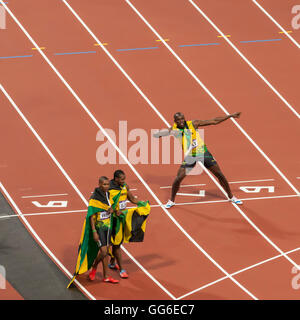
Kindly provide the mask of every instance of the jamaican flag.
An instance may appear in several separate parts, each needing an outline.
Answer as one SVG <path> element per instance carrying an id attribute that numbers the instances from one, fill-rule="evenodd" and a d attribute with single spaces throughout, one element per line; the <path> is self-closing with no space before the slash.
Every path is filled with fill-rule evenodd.
<path id="1" fill-rule="evenodd" d="M 108 210 L 110 206 L 108 199 L 109 199 L 109 193 L 105 194 L 100 188 L 96 188 L 93 193 L 89 201 L 88 210 L 87 215 L 83 224 L 81 236 L 78 251 L 78 256 L 74 274 L 72 279 L 67 288 L 72 284 L 78 274 L 82 274 L 90 269 L 94 261 L 97 256 L 99 248 L 96 242 L 94 241 L 90 223 L 90 217 L 94 214 L 98 212 L 103 212 Z M 113 203 L 112 206 L 113 210 L 118 203 L 118 201 L 121 193 L 117 193 L 112 199 Z"/>
<path id="2" fill-rule="evenodd" d="M 115 208 L 123 213 L 118 216 L 114 213 L 112 216 L 111 225 L 111 240 L 112 244 L 118 245 L 122 243 L 135 242 L 141 242 L 143 241 L 146 223 L 146 220 L 150 212 L 150 206 L 148 201 L 144 202 L 140 201 L 135 208 L 126 209 L 126 204 L 128 197 L 128 191 L 129 189 L 126 183 L 121 186 L 113 179 L 110 182 L 110 186 L 109 190 L 111 199 L 111 201 L 119 195 L 118 202 Z"/>
<path id="3" fill-rule="evenodd" d="M 134 242 L 142 242 L 144 238 L 145 229 L 146 225 L 146 220 L 150 212 L 150 208 L 149 201 L 144 202 L 139 200 L 137 207 L 124 210 L 120 211 L 122 212 L 118 217 L 115 213 L 112 215 L 111 222 L 112 231 L 111 234 L 111 242 L 115 245 L 119 245 L 123 243 Z"/>

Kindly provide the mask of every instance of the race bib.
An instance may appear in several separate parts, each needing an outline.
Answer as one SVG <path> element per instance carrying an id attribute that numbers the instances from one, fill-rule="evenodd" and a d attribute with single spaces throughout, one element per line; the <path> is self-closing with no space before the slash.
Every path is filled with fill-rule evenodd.
<path id="1" fill-rule="evenodd" d="M 120 201 L 119 204 L 119 209 L 122 210 L 126 209 L 127 204 L 126 200 L 124 201 Z"/>
<path id="2" fill-rule="evenodd" d="M 192 147 L 197 147 L 198 145 L 198 143 L 196 139 L 193 139 L 192 143 Z"/>
<path id="3" fill-rule="evenodd" d="M 100 220 L 103 220 L 111 218 L 110 217 L 110 212 L 109 214 L 106 210 L 105 212 L 101 212 L 100 215 Z"/>

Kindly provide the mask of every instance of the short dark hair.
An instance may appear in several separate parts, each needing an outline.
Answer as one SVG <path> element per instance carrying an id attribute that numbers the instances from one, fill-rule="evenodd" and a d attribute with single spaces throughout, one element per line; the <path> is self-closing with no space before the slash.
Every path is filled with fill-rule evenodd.
<path id="1" fill-rule="evenodd" d="M 125 174 L 122 170 L 116 170 L 114 173 L 114 179 L 117 178 L 118 178 L 122 175 L 126 175 Z"/>
<path id="2" fill-rule="evenodd" d="M 176 112 L 178 113 L 175 113 L 173 117 L 174 117 L 174 121 L 178 116 L 182 116 L 184 115 L 180 112 Z"/>
<path id="3" fill-rule="evenodd" d="M 101 181 L 101 183 L 106 180 L 110 180 L 105 176 L 101 176 L 99 179 L 99 184 Z"/>

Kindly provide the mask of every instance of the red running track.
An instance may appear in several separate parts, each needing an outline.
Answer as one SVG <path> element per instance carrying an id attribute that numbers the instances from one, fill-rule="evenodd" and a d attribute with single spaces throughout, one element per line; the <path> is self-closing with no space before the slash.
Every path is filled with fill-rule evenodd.
<path id="1" fill-rule="evenodd" d="M 254 195 L 244 193 L 238 186 L 273 186 L 274 193 L 263 192 L 255 196 L 256 200 L 246 200 L 242 210 L 268 239 L 285 252 L 299 248 L 296 226 L 299 219 L 296 211 L 298 200 L 294 191 L 282 175 L 297 189 L 299 183 L 296 160 L 299 152 L 293 149 L 299 135 L 298 119 L 233 50 L 224 43 L 215 47 L 179 47 L 179 45 L 220 41 L 215 31 L 188 2 L 155 2 L 151 3 L 135 1 L 136 6 L 173 49 L 229 112 L 240 110 L 244 113 L 239 123 L 281 171 L 281 176 L 232 122 L 228 122 L 205 131 L 205 137 L 211 151 L 215 156 L 231 182 L 273 179 L 267 182 L 232 183 L 233 191 L 239 197 L 251 199 Z M 85 205 L 78 193 L 87 199 L 100 174 L 111 175 L 114 169 L 121 167 L 126 171 L 128 184 L 142 197 L 157 205 L 150 190 L 164 203 L 168 198 L 169 190 L 160 187 L 170 185 L 178 165 L 135 165 L 135 169 L 148 184 L 148 190 L 127 165 L 98 165 L 95 155 L 99 143 L 95 140 L 99 129 L 40 54 L 30 49 L 34 46 L 10 17 L 3 38 L 4 47 L 2 56 L 33 54 L 32 58 L 3 60 L 1 83 L 63 167 L 80 192 L 74 189 L 3 95 L 5 113 L 18 130 L 12 131 L 23 139 L 21 147 L 13 138 L 3 153 L 8 156 L 1 170 L 1 181 L 23 213 L 50 213 L 53 209 L 37 209 L 26 196 L 67 193 L 68 195 L 54 200 L 68 200 L 66 211 L 85 210 Z M 186 184 L 205 184 L 206 196 L 203 201 L 185 196 L 178 196 L 178 202 L 194 204 L 179 205 L 170 212 L 189 235 L 184 236 L 161 208 L 154 207 L 147 225 L 146 239 L 143 244 L 126 246 L 129 251 L 160 284 L 165 290 L 158 286 L 130 259 L 125 260 L 130 276 L 129 282 L 122 281 L 117 291 L 98 282 L 90 284 L 83 275 L 79 282 L 97 299 L 159 299 L 184 297 L 195 289 L 200 289 L 185 298 L 204 299 L 250 299 L 250 295 L 230 279 L 218 280 L 225 276 L 221 270 L 232 273 L 278 255 L 278 251 L 249 224 L 233 206 L 223 201 L 224 197 L 210 178 L 206 175 L 187 177 Z M 34 3 L 35 10 L 30 10 L 31 0 L 26 3 L 9 3 L 9 7 L 46 55 L 102 126 L 118 131 L 119 119 L 128 121 L 128 129 L 143 128 L 149 135 L 151 129 L 165 126 L 157 114 L 99 46 L 94 46 L 95 41 L 63 3 L 52 1 Z M 174 112 L 183 109 L 189 118 L 209 118 L 224 113 L 163 44 L 124 1 L 90 3 L 84 5 L 78 1 L 69 1 L 71 5 L 100 40 L 108 43 L 107 48 L 155 107 L 170 123 Z M 28 222 L 71 274 L 73 270 L 84 211 L 61 214 L 28 216 Z M 240 285 L 259 299 L 297 299 L 297 291 L 291 287 L 291 271 L 293 264 L 283 256 L 235 275 Z M 268 79 L 281 84 L 280 90 L 286 86 L 275 69 Z M 290 90 L 285 92 L 290 101 L 297 98 L 291 81 Z M 278 145 L 294 152 L 294 157 L 287 158 Z M 159 47 L 152 50 L 116 51 L 120 49 L 140 48 Z M 79 51 L 97 51 L 89 54 L 54 55 Z M 295 264 L 300 259 L 296 251 L 288 255 Z M 266 275 L 270 278 L 280 274 L 280 281 L 271 284 Z M 182 191 L 196 193 L 200 188 L 186 187 Z M 26 190 L 20 187 L 20 175 L 28 185 Z M 210 255 L 210 260 L 205 257 L 201 249 Z M 264 58 L 258 50 L 253 52 Z M 276 135 L 279 124 L 282 130 Z M 22 146 L 26 151 L 20 153 Z"/>

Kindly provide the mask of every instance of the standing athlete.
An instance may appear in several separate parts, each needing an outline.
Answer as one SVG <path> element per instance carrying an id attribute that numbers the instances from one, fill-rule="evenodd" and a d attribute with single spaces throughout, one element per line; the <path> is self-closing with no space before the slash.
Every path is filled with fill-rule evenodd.
<path id="1" fill-rule="evenodd" d="M 115 170 L 113 179 L 110 182 L 109 190 L 111 199 L 118 193 L 121 191 L 121 193 L 117 207 L 116 206 L 117 211 L 121 211 L 126 209 L 127 205 L 127 200 L 134 204 L 138 204 L 138 198 L 134 197 L 125 181 L 126 177 L 125 173 L 121 170 Z M 110 265 L 109 263 L 109 268 L 119 270 L 120 272 L 120 277 L 125 279 L 129 277 L 125 269 L 123 269 L 122 262 L 122 258 L 121 254 L 120 245 L 112 245 L 112 253 L 115 258 L 111 258 Z M 116 257 L 117 262 L 118 263 L 114 262 Z"/>
<path id="2" fill-rule="evenodd" d="M 241 113 L 239 112 L 225 116 L 216 118 L 209 120 L 198 120 L 186 121 L 184 115 L 180 112 L 174 114 L 174 125 L 169 129 L 157 132 L 153 136 L 157 138 L 164 136 L 173 135 L 182 139 L 182 145 L 185 155 L 184 160 L 178 171 L 177 175 L 173 183 L 171 198 L 165 206 L 168 209 L 175 205 L 175 198 L 181 183 L 189 171 L 193 169 L 198 161 L 201 161 L 206 168 L 215 175 L 219 182 L 226 192 L 230 201 L 236 204 L 242 204 L 242 201 L 233 196 L 230 187 L 226 178 L 221 171 L 221 169 L 212 155 L 208 150 L 197 129 L 202 126 L 215 125 L 220 123 L 230 118 L 239 118 Z"/>

